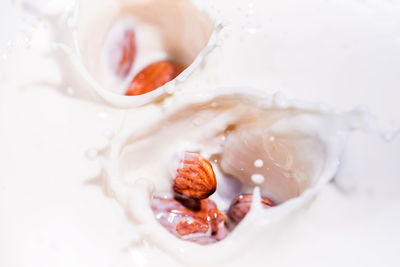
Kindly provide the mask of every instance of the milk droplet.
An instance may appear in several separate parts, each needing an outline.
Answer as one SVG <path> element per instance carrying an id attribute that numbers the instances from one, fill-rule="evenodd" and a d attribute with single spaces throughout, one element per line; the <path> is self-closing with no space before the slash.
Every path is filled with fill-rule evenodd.
<path id="1" fill-rule="evenodd" d="M 24 39 L 24 44 L 25 48 L 31 48 L 32 44 L 31 43 L 31 38 L 27 37 Z"/>
<path id="2" fill-rule="evenodd" d="M 224 143 L 226 140 L 226 136 L 224 135 L 222 136 L 221 137 L 221 141 Z"/>
<path id="3" fill-rule="evenodd" d="M 71 96 L 73 96 L 75 94 L 75 90 L 73 88 L 69 87 L 67 89 L 67 94 Z"/>
<path id="4" fill-rule="evenodd" d="M 86 152 L 86 154 L 87 158 L 91 160 L 95 160 L 93 159 L 97 158 L 98 155 L 98 151 L 96 149 L 92 148 L 90 149 Z"/>
<path id="5" fill-rule="evenodd" d="M 171 94 L 173 94 L 176 90 L 176 88 L 174 82 L 169 82 L 169 83 L 165 85 L 164 89 L 166 93 Z"/>
<path id="6" fill-rule="evenodd" d="M 255 28 L 248 28 L 247 31 L 249 34 L 256 34 L 257 33 L 257 29 Z"/>
<path id="7" fill-rule="evenodd" d="M 145 257 L 141 252 L 136 250 L 132 250 L 131 253 L 132 258 L 134 263 L 139 266 L 143 266 L 148 263 L 147 259 Z"/>
<path id="8" fill-rule="evenodd" d="M 114 135 L 114 131 L 111 129 L 104 129 L 103 132 L 103 136 L 109 139 L 111 139 Z"/>
<path id="9" fill-rule="evenodd" d="M 200 118 L 196 118 L 193 120 L 193 124 L 197 126 L 198 126 L 202 125 L 202 119 Z"/>
<path id="10" fill-rule="evenodd" d="M 265 178 L 264 177 L 263 175 L 259 174 L 254 174 L 251 176 L 251 180 L 254 182 L 252 183 L 259 184 L 263 183 Z"/>
<path id="11" fill-rule="evenodd" d="M 50 48 L 53 50 L 58 50 L 59 49 L 59 45 L 56 43 L 54 42 L 50 44 Z"/>
<path id="12" fill-rule="evenodd" d="M 130 235 L 130 239 L 133 244 L 138 244 L 143 240 L 142 236 L 138 233 L 133 233 Z"/>
<path id="13" fill-rule="evenodd" d="M 166 108 L 170 107 L 172 105 L 173 101 L 172 100 L 168 98 L 168 99 L 165 100 L 163 104 L 163 107 Z"/>
<path id="14" fill-rule="evenodd" d="M 107 119 L 109 116 L 110 115 L 104 112 L 99 112 L 98 114 L 99 118 L 103 119 Z"/>
<path id="15" fill-rule="evenodd" d="M 275 105 L 279 107 L 284 108 L 288 106 L 288 103 L 285 96 L 282 92 L 278 92 L 276 93 L 275 93 L 273 98 L 274 100 Z"/>
<path id="16" fill-rule="evenodd" d="M 69 17 L 71 18 L 68 18 L 67 23 L 68 27 L 73 29 L 74 28 L 77 26 L 75 22 L 75 19 L 73 17 Z"/>
<path id="17" fill-rule="evenodd" d="M 254 166 L 258 168 L 262 167 L 264 162 L 262 161 L 264 160 L 258 159 L 254 162 Z"/>

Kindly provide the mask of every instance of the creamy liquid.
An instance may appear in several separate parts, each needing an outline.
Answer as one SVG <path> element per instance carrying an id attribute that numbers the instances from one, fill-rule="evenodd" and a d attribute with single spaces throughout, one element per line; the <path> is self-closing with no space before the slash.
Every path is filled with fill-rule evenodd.
<path id="1" fill-rule="evenodd" d="M 146 202 L 124 202 L 124 187 L 114 196 L 110 180 L 102 171 L 104 155 L 109 156 L 110 137 L 113 143 L 128 130 L 124 125 L 146 124 L 146 120 L 162 118 L 157 107 L 150 106 L 133 111 L 122 110 L 102 104 L 91 88 L 78 88 L 75 74 L 68 77 L 59 68 L 59 62 L 47 54 L 55 36 L 49 36 L 45 20 L 22 14 L 26 21 L 21 21 L 19 11 L 6 3 L 1 18 L 8 22 L 0 43 L 2 50 L 0 104 L 0 171 L 0 204 L 1 266 L 175 266 L 202 263 L 232 266 L 255 265 L 290 266 L 296 265 L 319 266 L 398 266 L 397 254 L 400 235 L 398 160 L 400 145 L 397 135 L 400 110 L 395 100 L 400 82 L 397 65 L 400 59 L 399 7 L 397 3 L 372 1 L 302 1 L 282 1 L 272 3 L 261 1 L 197 1 L 214 17 L 221 19 L 227 25 L 220 32 L 219 46 L 208 55 L 204 65 L 181 86 L 183 91 L 199 91 L 198 100 L 204 91 L 224 86 L 248 85 L 270 93 L 281 91 L 290 97 L 318 103 L 318 110 L 349 109 L 362 104 L 368 107 L 372 115 L 360 120 L 365 112 L 342 113 L 355 129 L 370 128 L 368 132 L 357 131 L 350 135 L 334 182 L 328 184 L 291 220 L 282 220 L 269 229 L 253 223 L 261 218 L 249 216 L 231 235 L 231 239 L 248 242 L 244 249 L 239 245 L 240 253 L 225 249 L 227 245 L 205 249 L 181 242 L 156 224 L 136 226 L 128 210 L 141 210 Z M 142 182 L 130 192 L 138 199 L 152 191 L 148 183 Z M 48 8 L 47 13 L 64 14 L 68 6 L 61 3 Z M 278 95 L 274 96 L 281 107 L 287 105 L 287 99 Z M 141 113 L 154 115 L 138 121 Z M 144 209 L 145 218 L 151 218 L 151 210 Z M 162 243 L 152 242 L 157 232 Z M 167 100 L 162 105 L 166 108 L 175 103 Z M 382 138 L 385 134 L 393 140 L 389 143 Z M 103 193 L 118 200 L 118 205 Z M 85 97 L 80 97 L 81 90 L 86 90 Z M 189 255 L 184 262 L 180 257 Z"/>

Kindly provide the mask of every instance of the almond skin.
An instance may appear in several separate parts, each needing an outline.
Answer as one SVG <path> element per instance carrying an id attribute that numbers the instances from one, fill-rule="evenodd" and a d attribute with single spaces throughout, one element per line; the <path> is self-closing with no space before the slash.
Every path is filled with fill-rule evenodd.
<path id="1" fill-rule="evenodd" d="M 182 65 L 173 62 L 168 60 L 163 60 L 151 64 L 142 70 L 135 76 L 130 85 L 125 95 L 132 96 L 139 95 L 147 93 L 152 91 L 162 86 L 166 83 L 172 80 L 178 76 L 184 69 Z"/>
<path id="2" fill-rule="evenodd" d="M 203 219 L 205 218 L 207 222 L 210 222 L 211 226 L 211 230 L 213 234 L 217 232 L 226 219 L 227 219 L 225 215 L 220 212 L 219 211 L 217 206 L 215 202 L 209 199 L 205 199 L 200 201 L 201 203 L 201 209 L 199 214 L 200 214 Z"/>
<path id="3" fill-rule="evenodd" d="M 136 43 L 135 32 L 131 29 L 125 29 L 122 33 L 118 40 L 112 45 L 111 50 L 109 56 L 114 58 L 110 58 L 110 67 L 114 73 L 118 76 L 122 78 L 126 77 L 129 73 L 132 67 L 136 57 L 136 50 L 137 52 Z"/>
<path id="4" fill-rule="evenodd" d="M 179 222 L 176 228 L 177 233 L 181 236 L 185 236 L 190 234 L 207 233 L 209 228 L 209 226 L 208 224 L 201 221 L 191 220 L 186 220 L 188 221 L 183 221 Z"/>
<path id="5" fill-rule="evenodd" d="M 250 210 L 253 197 L 253 195 L 251 194 L 241 194 L 237 196 L 236 196 L 232 202 L 229 209 L 228 214 L 229 217 L 233 222 L 238 223 L 245 217 L 249 210 Z M 271 200 L 265 197 L 261 197 L 261 202 L 266 209 L 275 205 Z"/>
<path id="6" fill-rule="evenodd" d="M 216 204 L 213 201 L 206 199 L 199 201 L 200 205 L 199 210 L 193 210 L 185 206 L 176 199 L 170 198 L 153 197 L 151 204 L 157 220 L 170 232 L 176 236 L 188 240 L 201 244 L 207 244 L 214 243 L 224 238 L 228 233 L 224 225 L 227 217 L 219 211 Z"/>
<path id="7" fill-rule="evenodd" d="M 181 197 L 198 200 L 204 199 L 210 196 L 216 191 L 217 183 L 216 177 L 212 167 L 210 163 L 204 158 L 197 154 L 191 153 L 185 153 L 183 160 L 180 161 L 180 166 L 177 170 L 177 173 L 173 185 L 173 189 L 176 194 Z"/>

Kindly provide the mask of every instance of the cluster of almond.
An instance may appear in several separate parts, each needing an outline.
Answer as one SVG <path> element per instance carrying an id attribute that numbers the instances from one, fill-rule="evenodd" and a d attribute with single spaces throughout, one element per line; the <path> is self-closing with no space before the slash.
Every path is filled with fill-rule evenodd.
<path id="1" fill-rule="evenodd" d="M 132 80 L 125 94 L 125 95 L 132 96 L 144 94 L 154 90 L 177 77 L 185 68 L 181 65 L 170 60 L 160 60 L 149 65 L 140 71 Z M 111 67 L 116 75 L 119 77 L 125 78 L 130 72 L 135 60 L 137 52 L 135 34 L 132 29 L 126 29 L 118 41 L 117 39 L 114 48 L 118 50 L 118 58 L 113 58 L 113 62 L 116 60 L 117 64 Z"/>
<path id="2" fill-rule="evenodd" d="M 169 231 L 180 238 L 196 242 L 200 244 L 207 244 L 214 243 L 226 237 L 228 233 L 226 226 L 227 217 L 219 211 L 217 206 L 213 201 L 208 198 L 216 191 L 217 185 L 216 177 L 211 164 L 204 158 L 197 154 L 191 153 L 185 153 L 173 182 L 173 189 L 175 194 L 175 198 L 168 198 L 154 197 L 152 201 L 152 208 L 159 222 Z M 239 223 L 251 208 L 252 194 L 240 194 L 233 200 L 228 213 L 229 219 L 235 224 Z M 273 202 L 267 198 L 263 197 L 261 202 L 265 207 L 269 207 L 273 206 Z"/>

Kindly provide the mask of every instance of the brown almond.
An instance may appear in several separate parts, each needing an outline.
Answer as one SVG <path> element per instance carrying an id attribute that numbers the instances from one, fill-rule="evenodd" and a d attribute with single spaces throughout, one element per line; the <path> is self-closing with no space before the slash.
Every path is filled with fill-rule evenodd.
<path id="1" fill-rule="evenodd" d="M 135 61 L 137 48 L 136 47 L 135 32 L 131 29 L 125 29 L 115 41 L 110 48 L 109 55 L 109 61 L 110 67 L 115 74 L 120 77 L 125 78 L 129 73 Z"/>
<path id="2" fill-rule="evenodd" d="M 162 86 L 166 83 L 172 80 L 178 76 L 184 69 L 182 65 L 173 62 L 168 60 L 164 60 L 153 63 L 146 67 L 137 74 L 132 81 L 125 95 L 132 96 L 139 95 L 147 93 L 152 91 Z"/>
<path id="3" fill-rule="evenodd" d="M 201 233 L 206 234 L 209 229 L 209 225 L 202 221 L 188 220 L 186 221 L 182 221 L 177 224 L 176 229 L 177 233 L 181 236 L 185 236 L 191 234 L 197 234 Z"/>
<path id="4" fill-rule="evenodd" d="M 216 177 L 211 164 L 204 158 L 197 154 L 191 153 L 185 153 L 183 160 L 181 160 L 180 165 L 182 165 L 178 168 L 176 176 L 174 180 L 173 187 L 174 192 L 178 195 L 185 198 L 199 200 L 207 198 L 211 195 L 216 191 L 217 183 Z"/>
<path id="5" fill-rule="evenodd" d="M 236 196 L 232 202 L 230 206 L 230 208 L 228 212 L 228 215 L 233 222 L 238 223 L 244 218 L 249 211 L 251 207 L 253 196 L 252 194 L 241 194 L 237 196 Z M 261 197 L 261 202 L 265 208 L 268 208 L 274 206 L 274 203 L 269 199 L 265 197 Z"/>
<path id="6" fill-rule="evenodd" d="M 228 233 L 224 225 L 227 217 L 219 211 L 217 205 L 212 200 L 206 199 L 199 201 L 200 206 L 199 210 L 193 210 L 186 207 L 178 200 L 171 198 L 152 197 L 152 208 L 158 221 L 170 232 L 176 236 L 188 240 L 201 244 L 207 244 L 214 243 L 226 237 Z"/>

